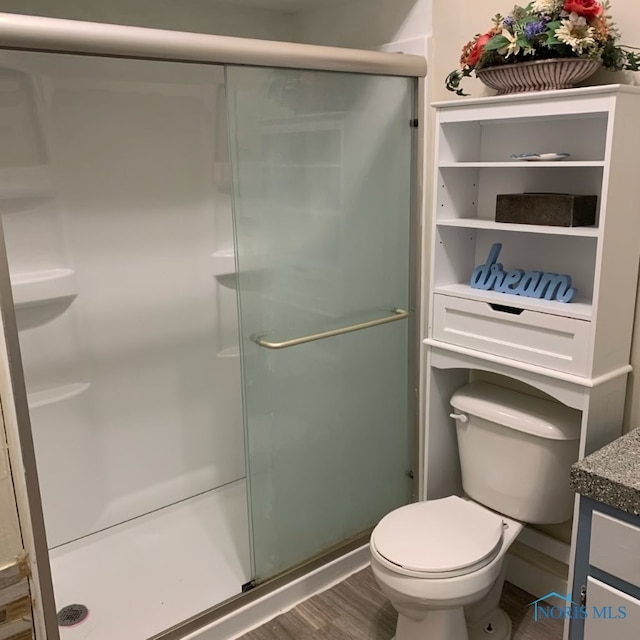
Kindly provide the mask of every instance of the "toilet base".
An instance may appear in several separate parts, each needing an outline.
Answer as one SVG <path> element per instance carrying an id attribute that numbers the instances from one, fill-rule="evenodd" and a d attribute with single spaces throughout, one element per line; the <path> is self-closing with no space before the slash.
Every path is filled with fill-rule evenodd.
<path id="1" fill-rule="evenodd" d="M 503 609 L 497 608 L 491 614 L 487 616 L 481 621 L 467 626 L 469 640 L 511 640 L 512 624 L 510 618 Z"/>
<path id="2" fill-rule="evenodd" d="M 450 608 L 426 610 L 418 619 L 411 618 L 405 615 L 399 614 L 396 629 L 395 640 L 424 640 L 428 638 L 436 638 L 440 640 L 467 640 L 467 627 L 462 606 Z"/>
<path id="3" fill-rule="evenodd" d="M 459 640 L 463 638 L 470 640 L 511 640 L 512 626 L 511 620 L 503 610 L 498 608 L 483 620 L 471 625 L 466 625 L 466 637 L 460 627 L 461 621 L 460 617 L 447 615 L 442 618 L 439 616 L 444 612 L 437 612 L 438 621 L 431 619 L 431 624 L 435 622 L 438 627 L 438 638 Z M 413 640 L 413 638 L 424 638 L 424 622 L 417 623 L 407 618 L 399 619 L 399 623 L 396 635 L 390 640 Z M 434 632 L 434 628 L 430 627 L 429 631 Z M 442 633 L 450 635 L 439 635 Z"/>

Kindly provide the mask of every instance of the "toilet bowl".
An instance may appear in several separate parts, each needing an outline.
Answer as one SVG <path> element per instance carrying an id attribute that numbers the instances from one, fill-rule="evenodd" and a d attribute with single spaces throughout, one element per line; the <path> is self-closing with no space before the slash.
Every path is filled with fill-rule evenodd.
<path id="1" fill-rule="evenodd" d="M 370 545 L 372 570 L 381 589 L 398 612 L 396 640 L 422 640 L 434 638 L 440 640 L 473 640 L 477 637 L 486 637 L 484 627 L 489 627 L 492 639 L 503 640 L 510 638 L 511 626 L 509 619 L 498 607 L 504 576 L 503 563 L 506 552 L 524 526 L 520 523 L 495 513 L 471 501 L 455 496 L 412 504 L 393 511 L 382 519 L 372 534 Z M 473 620 L 464 611 L 473 604 Z"/>
<path id="2" fill-rule="evenodd" d="M 485 383 L 472 383 L 458 390 L 451 399 L 458 444 L 464 498 L 455 495 L 403 506 L 386 515 L 373 530 L 370 542 L 371 566 L 379 586 L 399 613 L 395 640 L 487 640 L 510 640 L 512 623 L 499 606 L 505 572 L 505 558 L 507 551 L 526 523 L 559 523 L 571 518 L 573 497 L 568 485 L 569 467 L 578 459 L 581 413 L 562 405 Z"/>

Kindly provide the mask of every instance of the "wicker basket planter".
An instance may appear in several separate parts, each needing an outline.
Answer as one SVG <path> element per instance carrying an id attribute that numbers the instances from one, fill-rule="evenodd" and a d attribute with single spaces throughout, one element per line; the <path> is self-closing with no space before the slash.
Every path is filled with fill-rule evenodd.
<path id="1" fill-rule="evenodd" d="M 475 70 L 476 76 L 486 85 L 496 90 L 500 94 L 514 93 L 571 88 L 577 83 L 589 77 L 600 67 L 600 63 L 593 60 L 577 58 L 559 58 L 511 64 L 484 68 Z"/>

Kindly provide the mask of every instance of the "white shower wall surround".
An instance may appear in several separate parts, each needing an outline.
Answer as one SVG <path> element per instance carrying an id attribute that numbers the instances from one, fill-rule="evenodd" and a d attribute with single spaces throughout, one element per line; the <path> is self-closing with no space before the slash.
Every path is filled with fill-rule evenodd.
<path id="1" fill-rule="evenodd" d="M 237 326 L 229 175 L 226 138 L 223 68 L 217 66 L 6 52 L 1 54 L 0 91 L 5 96 L 0 112 L 11 138 L 0 149 L 0 169 L 15 192 L 3 216 L 49 545 L 55 547 L 244 477 L 244 466 Z"/>

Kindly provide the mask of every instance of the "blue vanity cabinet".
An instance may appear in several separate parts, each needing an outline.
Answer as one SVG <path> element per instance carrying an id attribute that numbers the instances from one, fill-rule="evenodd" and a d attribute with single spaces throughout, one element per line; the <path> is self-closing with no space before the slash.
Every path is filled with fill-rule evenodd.
<path id="1" fill-rule="evenodd" d="M 572 595 L 571 600 L 579 606 L 571 615 L 569 626 L 569 640 L 638 640 L 640 636 L 640 517 L 583 496 L 580 496 L 580 503 Z"/>

